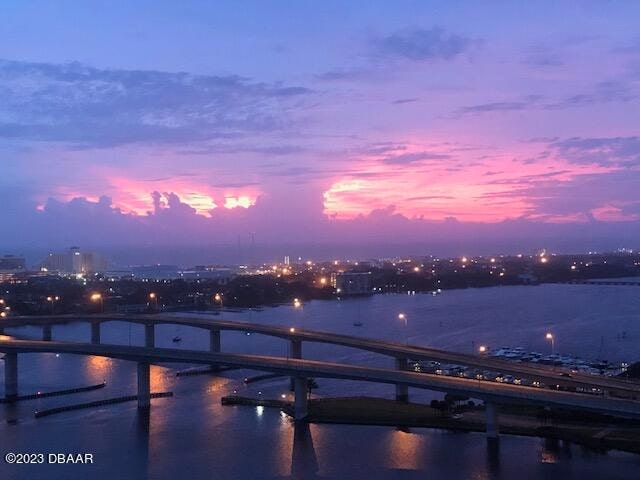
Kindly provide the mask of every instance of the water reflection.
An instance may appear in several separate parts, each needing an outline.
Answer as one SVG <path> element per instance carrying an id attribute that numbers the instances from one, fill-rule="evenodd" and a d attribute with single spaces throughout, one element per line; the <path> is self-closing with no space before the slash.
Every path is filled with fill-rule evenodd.
<path id="1" fill-rule="evenodd" d="M 387 461 L 389 468 L 403 470 L 419 470 L 425 461 L 424 457 L 429 450 L 425 436 L 412 433 L 409 429 L 396 429 L 388 432 L 387 441 Z"/>
<path id="2" fill-rule="evenodd" d="M 149 478 L 149 460 L 150 438 L 151 409 L 143 409 L 138 411 L 134 427 L 135 431 L 136 461 L 132 463 L 135 465 L 136 469 L 135 475 L 132 475 L 132 478 Z"/>
<path id="3" fill-rule="evenodd" d="M 486 438 L 486 451 L 488 478 L 492 478 L 495 479 L 499 478 L 500 468 L 500 438 Z"/>
<path id="4" fill-rule="evenodd" d="M 293 446 L 291 460 L 291 479 L 298 480 L 302 480 L 318 478 L 319 467 L 317 458 L 310 429 L 309 424 L 305 422 L 295 422 L 294 427 Z"/>

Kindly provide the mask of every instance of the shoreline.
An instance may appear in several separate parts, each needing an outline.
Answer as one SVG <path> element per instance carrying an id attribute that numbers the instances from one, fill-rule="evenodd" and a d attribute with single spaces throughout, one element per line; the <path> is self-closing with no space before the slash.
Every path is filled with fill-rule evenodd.
<path id="1" fill-rule="evenodd" d="M 310 423 L 363 425 L 408 428 L 426 428 L 448 430 L 458 432 L 485 433 L 484 408 L 477 408 L 456 413 L 461 417 L 455 418 L 448 414 L 424 404 L 399 403 L 394 400 L 369 397 L 333 397 L 309 399 L 309 414 L 306 421 Z M 535 437 L 572 442 L 599 451 L 618 450 L 630 453 L 640 454 L 640 428 L 602 422 L 583 423 L 567 420 L 557 420 L 545 422 L 530 413 L 515 414 L 508 409 L 500 414 L 500 434 Z M 251 406 L 259 406 L 279 409 L 291 416 L 294 410 L 290 401 L 258 399 L 233 395 L 222 398 L 222 405 Z"/>

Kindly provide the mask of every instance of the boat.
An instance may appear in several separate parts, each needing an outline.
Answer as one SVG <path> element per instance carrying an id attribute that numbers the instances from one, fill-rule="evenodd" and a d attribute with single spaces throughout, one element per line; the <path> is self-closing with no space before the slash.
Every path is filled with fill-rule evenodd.
<path id="1" fill-rule="evenodd" d="M 176 336 L 171 340 L 175 343 L 181 342 L 181 337 L 177 336 Z"/>

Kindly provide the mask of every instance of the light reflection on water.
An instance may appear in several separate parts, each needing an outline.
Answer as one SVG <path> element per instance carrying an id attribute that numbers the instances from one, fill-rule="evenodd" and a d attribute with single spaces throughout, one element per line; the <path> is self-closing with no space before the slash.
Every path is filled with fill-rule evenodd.
<path id="1" fill-rule="evenodd" d="M 107 382 L 106 388 L 68 397 L 55 397 L 0 407 L 0 437 L 4 451 L 49 451 L 54 444 L 57 451 L 91 451 L 100 462 L 92 467 L 57 467 L 56 474 L 65 479 L 147 478 L 170 479 L 183 478 L 351 478 L 355 479 L 400 478 L 492 479 L 595 478 L 633 478 L 640 467 L 639 456 L 613 452 L 604 455 L 573 446 L 536 439 L 503 436 L 498 446 L 487 444 L 482 434 L 465 434 L 426 429 L 398 430 L 394 428 L 339 425 L 298 426 L 275 410 L 244 407 L 221 407 L 220 398 L 237 390 L 239 394 L 255 395 L 261 390 L 266 398 L 278 398 L 288 390 L 288 379 L 275 379 L 246 386 L 242 381 L 247 371 L 229 371 L 217 376 L 207 375 L 176 377 L 174 368 L 151 366 L 152 391 L 174 391 L 174 398 L 153 400 L 150 413 L 138 413 L 134 402 L 34 419 L 33 410 L 136 393 L 136 368 L 132 363 L 102 358 L 46 354 L 20 355 L 20 389 L 23 394 Z M 465 351 L 474 343 L 521 345 L 544 352 L 544 332 L 551 327 L 558 337 L 558 349 L 592 358 L 600 355 L 615 360 L 634 360 L 640 356 L 639 288 L 560 286 L 452 291 L 439 296 L 381 296 L 351 301 L 307 303 L 303 313 L 287 306 L 251 313 L 252 321 L 404 341 L 407 333 L 413 343 Z M 222 332 L 223 351 L 286 355 L 288 345 L 281 340 L 238 332 Z M 304 357 L 390 367 L 390 359 L 351 349 L 318 344 L 304 344 Z M 158 347 L 208 349 L 208 335 L 199 329 L 161 325 L 155 333 Z M 392 386 L 324 379 L 320 380 L 317 395 L 374 395 L 393 398 Z M 101 327 L 103 343 L 143 345 L 144 327 L 111 321 Z M 0 479 L 51 479 L 51 470 L 28 466 L 20 468 L 0 464 Z M 53 339 L 85 342 L 89 337 L 88 324 L 55 326 Z M 426 402 L 441 395 L 411 389 L 412 399 Z M 40 328 L 24 327 L 19 335 L 40 339 Z M 225 312 L 225 319 L 248 319 L 247 313 Z M 396 320 L 398 311 L 407 313 L 407 327 Z M 178 334 L 184 340 L 177 346 L 170 340 Z M 353 327 L 354 320 L 363 321 L 364 327 Z"/>

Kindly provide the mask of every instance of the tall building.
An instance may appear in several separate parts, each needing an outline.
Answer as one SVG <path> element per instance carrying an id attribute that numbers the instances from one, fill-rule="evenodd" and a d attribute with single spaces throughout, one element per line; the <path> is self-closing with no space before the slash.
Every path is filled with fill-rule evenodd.
<path id="1" fill-rule="evenodd" d="M 58 253 L 50 253 L 42 262 L 41 267 L 49 271 L 73 274 L 84 274 L 102 272 L 107 269 L 108 263 L 104 257 L 97 253 L 93 252 L 86 252 L 82 251 L 77 247 L 71 247 L 68 252 Z"/>

